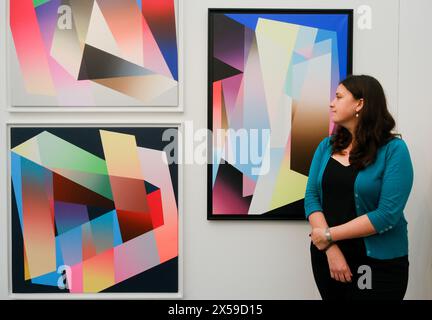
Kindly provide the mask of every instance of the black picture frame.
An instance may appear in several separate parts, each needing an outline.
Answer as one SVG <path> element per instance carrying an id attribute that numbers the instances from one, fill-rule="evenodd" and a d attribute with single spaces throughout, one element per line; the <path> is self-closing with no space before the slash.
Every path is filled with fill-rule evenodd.
<path id="1" fill-rule="evenodd" d="M 346 15 L 347 19 L 346 34 L 346 72 L 345 76 L 352 74 L 353 46 L 353 9 L 262 9 L 258 8 L 244 9 L 209 8 L 208 13 L 208 79 L 207 83 L 208 97 L 207 103 L 208 107 L 207 120 L 207 124 L 209 132 L 213 132 L 213 81 L 215 78 L 215 73 L 213 61 L 214 43 L 214 17 L 218 14 L 294 14 L 299 15 L 303 14 L 330 15 Z M 262 214 L 213 214 L 213 138 L 209 136 L 208 143 L 207 184 L 207 220 L 305 220 L 304 207 L 304 199 L 289 204 Z"/>

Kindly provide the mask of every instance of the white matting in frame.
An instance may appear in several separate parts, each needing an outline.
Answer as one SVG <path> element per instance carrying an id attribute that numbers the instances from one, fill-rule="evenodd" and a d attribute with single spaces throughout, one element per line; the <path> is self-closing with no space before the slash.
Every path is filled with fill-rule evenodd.
<path id="1" fill-rule="evenodd" d="M 153 1 L 135 0 L 113 1 L 109 0 L 38 0 L 7 0 L 6 21 L 8 89 L 8 105 L 11 112 L 77 111 L 142 112 L 183 112 L 183 39 L 182 30 L 183 2 L 178 0 L 169 0 L 157 5 Z"/>
<path id="2" fill-rule="evenodd" d="M 9 298 L 16 299 L 171 299 L 183 298 L 182 182 L 182 140 L 183 124 L 179 122 L 162 122 L 147 124 L 113 124 L 99 123 L 77 124 L 68 123 L 54 124 L 8 123 L 8 240 Z M 31 224 L 36 213 L 38 217 L 38 224 Z"/>

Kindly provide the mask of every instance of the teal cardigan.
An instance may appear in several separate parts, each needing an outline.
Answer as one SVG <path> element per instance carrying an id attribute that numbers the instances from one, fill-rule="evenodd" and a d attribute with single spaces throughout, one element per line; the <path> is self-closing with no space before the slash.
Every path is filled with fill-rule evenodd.
<path id="1" fill-rule="evenodd" d="M 359 171 L 354 184 L 354 197 L 357 216 L 366 214 L 374 227 L 377 233 L 363 238 L 368 256 L 377 259 L 390 259 L 408 255 L 408 244 L 407 223 L 403 211 L 409 196 L 413 182 L 413 169 L 408 149 L 404 141 L 398 138 L 394 138 L 385 145 L 379 148 L 375 162 Z M 310 168 L 304 203 L 307 220 L 311 214 L 317 211 L 322 211 L 322 178 L 324 170 L 331 155 L 330 136 L 320 142 L 315 152 Z"/>

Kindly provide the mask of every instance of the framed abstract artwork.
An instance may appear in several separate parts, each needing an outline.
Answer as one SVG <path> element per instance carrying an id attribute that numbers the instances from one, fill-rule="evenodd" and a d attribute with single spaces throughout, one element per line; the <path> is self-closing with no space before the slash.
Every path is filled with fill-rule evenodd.
<path id="1" fill-rule="evenodd" d="M 9 125 L 10 156 L 9 161 L 10 183 L 10 272 L 11 294 L 17 296 L 32 294 L 57 294 L 58 298 L 91 297 L 95 298 L 112 297 L 182 297 L 182 269 L 181 254 L 179 189 L 181 173 L 178 160 L 179 150 L 178 137 L 180 125 L 167 125 L 132 126 L 69 125 L 59 126 Z"/>
<path id="2" fill-rule="evenodd" d="M 321 140 L 330 134 L 334 126 L 330 121 L 329 108 L 339 82 L 352 72 L 352 48 L 353 10 L 227 9 L 209 9 L 208 22 L 208 127 L 214 136 L 209 141 L 207 186 L 208 202 L 207 219 L 238 219 L 299 220 L 304 219 L 304 197 L 310 164 L 315 150 Z"/>
<path id="3" fill-rule="evenodd" d="M 60 107 L 74 111 L 88 111 L 88 108 L 105 107 L 109 110 L 118 111 L 136 110 L 143 111 L 182 111 L 181 65 L 179 55 L 181 48 L 181 35 L 179 31 L 181 13 L 179 0 L 9 0 L 9 37 L 8 42 L 9 70 L 9 104 L 13 111 L 21 111 L 25 107 L 41 107 L 52 111 L 49 107 Z"/>

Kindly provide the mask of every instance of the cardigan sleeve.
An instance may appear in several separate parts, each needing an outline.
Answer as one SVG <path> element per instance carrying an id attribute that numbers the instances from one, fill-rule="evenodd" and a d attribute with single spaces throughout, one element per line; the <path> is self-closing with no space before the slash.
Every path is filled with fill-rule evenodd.
<path id="1" fill-rule="evenodd" d="M 320 170 L 322 158 L 324 154 L 329 138 L 327 137 L 321 141 L 317 148 L 315 152 L 310 166 L 308 179 L 306 189 L 304 202 L 305 214 L 307 220 L 311 214 L 317 211 L 322 211 L 322 207 L 320 199 L 320 194 L 318 182 L 318 175 Z"/>
<path id="2" fill-rule="evenodd" d="M 413 168 L 409 152 L 405 142 L 401 139 L 396 139 L 396 142 L 392 143 L 387 152 L 385 162 L 386 160 L 385 169 L 383 175 L 380 196 L 377 209 L 367 213 L 368 217 L 375 229 L 379 233 L 383 233 L 393 228 L 402 217 L 404 208 L 408 199 L 413 183 Z"/>

